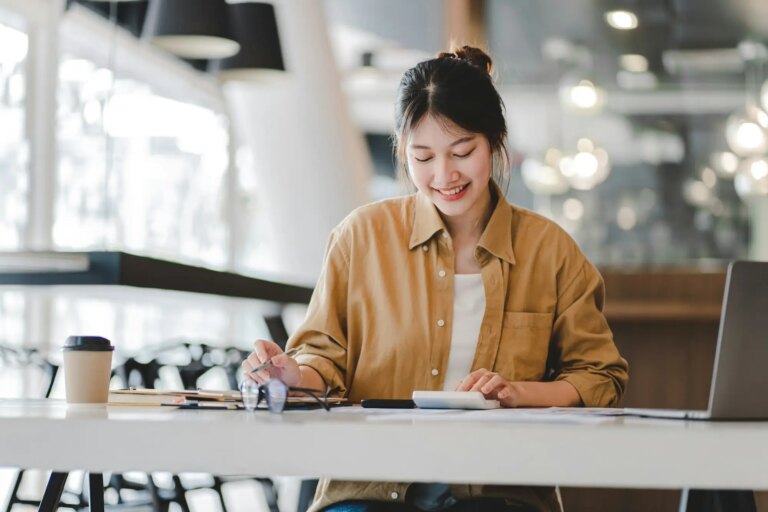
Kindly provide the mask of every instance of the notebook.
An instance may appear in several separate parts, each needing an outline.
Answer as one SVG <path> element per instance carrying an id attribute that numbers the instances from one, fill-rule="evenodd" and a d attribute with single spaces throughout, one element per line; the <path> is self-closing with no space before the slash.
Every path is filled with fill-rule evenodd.
<path id="1" fill-rule="evenodd" d="M 633 407 L 625 409 L 626 414 L 639 416 L 686 419 L 731 420 L 768 419 L 768 330 L 768 262 L 744 261 L 734 261 L 728 267 L 718 335 L 717 346 L 707 410 L 638 409 Z"/>

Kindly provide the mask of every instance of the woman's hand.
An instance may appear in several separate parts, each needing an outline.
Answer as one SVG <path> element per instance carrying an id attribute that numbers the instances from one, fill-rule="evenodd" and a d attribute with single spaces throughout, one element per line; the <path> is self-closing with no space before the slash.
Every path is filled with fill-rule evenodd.
<path id="1" fill-rule="evenodd" d="M 272 378 L 278 379 L 290 387 L 298 387 L 301 381 L 301 373 L 298 365 L 295 360 L 284 354 L 283 350 L 275 343 L 271 341 L 259 339 L 254 342 L 254 351 L 243 361 L 242 366 L 245 372 L 245 376 L 261 384 Z M 256 373 L 251 373 L 251 370 L 267 361 L 271 361 L 272 366 Z"/>
<path id="2" fill-rule="evenodd" d="M 519 407 L 519 394 L 514 382 L 508 381 L 498 374 L 486 369 L 478 369 L 465 377 L 457 386 L 456 391 L 480 391 L 488 399 L 496 399 L 505 407 Z"/>
<path id="3" fill-rule="evenodd" d="M 485 369 L 480 369 L 471 373 L 462 380 L 455 391 L 481 391 L 486 398 L 499 400 L 502 406 L 507 407 L 575 407 L 584 405 L 578 392 L 574 385 L 565 380 L 549 382 L 536 382 L 522 381 L 512 382 L 508 381 L 496 373 Z"/>

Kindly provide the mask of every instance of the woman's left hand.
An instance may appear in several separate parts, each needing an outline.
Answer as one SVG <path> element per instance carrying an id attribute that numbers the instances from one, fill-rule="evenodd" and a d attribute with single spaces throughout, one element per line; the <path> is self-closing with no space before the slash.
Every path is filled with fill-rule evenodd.
<path id="1" fill-rule="evenodd" d="M 503 407 L 517 407 L 519 403 L 518 393 L 514 383 L 508 381 L 498 374 L 486 369 L 478 369 L 465 377 L 456 388 L 456 391 L 480 391 L 488 399 L 498 399 Z"/>

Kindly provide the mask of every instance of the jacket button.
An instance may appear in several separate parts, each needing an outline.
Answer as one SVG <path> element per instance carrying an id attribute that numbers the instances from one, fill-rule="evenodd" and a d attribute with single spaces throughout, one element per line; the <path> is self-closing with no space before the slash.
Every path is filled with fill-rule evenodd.
<path id="1" fill-rule="evenodd" d="M 445 321 L 443 319 L 439 319 L 437 322 L 437 324 L 439 327 L 443 327 L 445 325 Z"/>
<path id="2" fill-rule="evenodd" d="M 424 244 L 422 247 L 422 248 L 424 252 L 428 251 L 429 248 L 427 244 Z"/>
<path id="3" fill-rule="evenodd" d="M 431 371 L 431 373 L 433 376 L 437 376 L 439 374 L 439 370 L 435 368 L 434 367 Z"/>
<path id="4" fill-rule="evenodd" d="M 391 499 L 393 500 L 397 500 L 399 497 L 399 493 L 396 491 L 392 491 L 390 495 Z"/>

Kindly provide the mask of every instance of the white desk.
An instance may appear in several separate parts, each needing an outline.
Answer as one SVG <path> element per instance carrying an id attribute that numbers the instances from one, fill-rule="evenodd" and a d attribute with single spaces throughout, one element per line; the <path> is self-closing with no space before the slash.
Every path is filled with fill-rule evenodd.
<path id="1" fill-rule="evenodd" d="M 360 411 L 294 411 L 275 416 L 266 412 L 178 410 L 158 407 L 71 408 L 58 401 L 0 400 L 0 466 L 68 471 L 78 469 L 94 472 L 135 470 L 183 472 L 198 471 L 223 474 L 322 476 L 342 479 L 449 482 L 651 488 L 768 489 L 768 422 L 714 423 L 617 417 L 601 423 L 558 423 L 550 421 L 472 421 L 472 413 L 463 413 L 465 420 L 418 416 L 407 410 L 397 417 L 385 417 Z"/>

